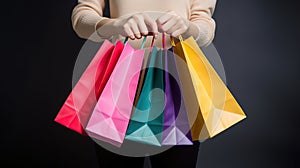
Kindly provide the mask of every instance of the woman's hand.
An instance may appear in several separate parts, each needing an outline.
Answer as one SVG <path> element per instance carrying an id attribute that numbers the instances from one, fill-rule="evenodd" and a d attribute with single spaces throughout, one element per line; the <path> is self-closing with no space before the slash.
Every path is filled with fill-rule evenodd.
<path id="1" fill-rule="evenodd" d="M 128 17 L 122 17 L 115 19 L 110 19 L 109 23 L 103 24 L 98 30 L 98 34 L 103 35 L 103 36 L 120 34 L 123 36 L 128 37 L 133 40 L 136 38 L 139 39 L 143 36 L 150 34 L 150 33 L 156 37 L 158 33 L 158 27 L 154 19 L 151 18 L 148 14 L 144 13 L 138 13 Z"/>
<path id="2" fill-rule="evenodd" d="M 171 11 L 163 15 L 156 20 L 156 22 L 158 26 L 159 31 L 164 32 L 174 37 L 178 37 L 180 35 L 184 34 L 188 29 L 190 25 L 190 22 L 186 19 L 185 19 L 178 15 L 173 11 Z"/>

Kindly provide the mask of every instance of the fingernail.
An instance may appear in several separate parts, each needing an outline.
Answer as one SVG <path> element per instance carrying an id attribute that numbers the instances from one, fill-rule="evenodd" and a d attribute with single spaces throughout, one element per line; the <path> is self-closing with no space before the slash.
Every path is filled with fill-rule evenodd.
<path id="1" fill-rule="evenodd" d="M 142 33 L 144 36 L 148 34 L 148 32 L 142 32 Z"/>

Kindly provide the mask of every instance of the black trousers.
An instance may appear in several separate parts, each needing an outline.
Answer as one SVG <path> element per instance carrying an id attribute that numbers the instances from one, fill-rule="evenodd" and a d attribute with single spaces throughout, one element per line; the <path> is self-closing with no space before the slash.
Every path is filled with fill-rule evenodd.
<path id="1" fill-rule="evenodd" d="M 152 168 L 196 168 L 197 159 L 200 145 L 200 142 L 196 141 L 195 140 L 194 145 L 175 146 L 161 153 L 155 155 L 149 156 L 151 165 Z M 102 168 L 118 168 L 122 167 L 135 168 L 144 168 L 144 163 L 145 157 L 130 157 L 116 154 L 105 149 L 95 143 L 96 153 L 98 159 L 99 167 Z"/>

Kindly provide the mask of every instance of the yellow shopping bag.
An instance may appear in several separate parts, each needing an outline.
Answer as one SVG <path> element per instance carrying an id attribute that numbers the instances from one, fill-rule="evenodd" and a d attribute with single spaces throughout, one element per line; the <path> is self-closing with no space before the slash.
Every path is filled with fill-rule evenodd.
<path id="1" fill-rule="evenodd" d="M 187 110 L 190 122 L 192 136 L 193 140 L 203 140 L 209 138 L 211 138 L 225 130 L 242 120 L 246 118 L 246 116 L 242 109 L 230 91 L 219 76 L 199 47 L 195 40 L 191 37 L 185 40 L 184 41 L 180 35 L 180 41 L 175 44 L 174 39 L 170 39 L 174 48 L 174 53 L 180 57 L 176 59 L 177 68 L 179 69 L 179 75 L 182 82 L 185 101 L 189 103 Z"/>

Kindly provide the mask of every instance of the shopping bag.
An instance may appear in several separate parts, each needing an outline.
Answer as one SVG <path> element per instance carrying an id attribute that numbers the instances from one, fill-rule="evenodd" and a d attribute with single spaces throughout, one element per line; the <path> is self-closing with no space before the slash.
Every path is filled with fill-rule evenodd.
<path id="1" fill-rule="evenodd" d="M 124 45 L 122 41 L 117 40 L 115 43 L 115 46 L 113 50 L 107 66 L 105 72 L 103 76 L 99 76 L 99 78 L 100 79 L 96 80 L 96 85 L 94 86 L 98 86 L 94 88 L 96 88 L 96 99 L 98 100 L 100 95 L 102 92 L 108 80 L 112 73 L 114 68 L 115 68 L 117 62 L 124 48 Z M 97 83 L 98 81 L 99 83 Z M 100 83 L 100 85 L 98 84 Z M 93 107 L 94 109 L 94 106 Z"/>
<path id="2" fill-rule="evenodd" d="M 142 67 L 140 71 L 139 79 L 137 88 L 136 93 L 134 100 L 132 111 L 134 111 L 138 101 L 141 93 L 142 87 L 145 81 L 145 78 L 146 74 L 149 64 L 150 55 L 152 54 L 153 46 L 154 46 L 154 42 L 155 38 L 152 38 L 151 45 L 150 49 L 145 50 L 145 54 L 144 55 Z M 134 112 L 130 113 L 133 114 L 133 113 Z"/>
<path id="3" fill-rule="evenodd" d="M 130 117 L 137 86 L 139 78 L 140 70 L 143 62 L 144 50 L 142 49 L 135 49 L 131 47 L 129 43 L 126 43 L 118 61 L 102 92 L 96 105 L 93 111 L 89 121 L 86 128 L 86 131 L 90 137 L 109 143 L 115 146 L 120 147 L 123 142 L 124 138 L 127 128 Z M 143 45 L 146 39 L 145 36 L 143 43 Z"/>
<path id="4" fill-rule="evenodd" d="M 104 85 L 102 78 L 103 77 L 113 51 L 117 55 L 122 48 L 122 44 L 118 43 L 115 48 L 111 41 L 105 40 L 90 63 L 69 95 L 58 113 L 55 118 L 54 121 L 68 128 L 81 134 L 86 135 L 83 127 L 85 127 L 91 113 L 97 100 L 95 99 L 100 95 L 100 90 L 95 88 L 99 88 L 101 81 Z"/>
<path id="5" fill-rule="evenodd" d="M 149 61 L 149 56 L 150 56 L 152 51 L 150 50 L 145 50 L 145 54 L 144 55 L 142 67 L 140 73 L 138 84 L 135 97 L 134 100 L 133 107 L 136 107 L 137 103 L 141 93 L 142 87 L 144 83 L 147 69 Z M 135 109 L 133 108 L 132 108 L 133 110 Z"/>
<path id="6" fill-rule="evenodd" d="M 180 42 L 175 44 L 173 39 L 171 40 L 174 47 L 174 52 L 179 56 L 186 62 L 189 73 L 181 73 L 180 78 L 188 79 L 184 76 L 190 76 L 197 100 L 199 107 L 199 109 L 195 119 L 190 119 L 192 120 L 191 131 L 193 140 L 202 140 L 213 137 L 227 129 L 237 123 L 246 118 L 246 116 L 242 109 L 230 91 L 219 76 L 196 43 L 192 36 L 185 40 L 184 41 L 180 35 Z M 193 99 L 193 94 L 189 97 L 185 96 L 186 102 Z M 183 87 L 184 91 L 190 89 L 187 87 Z M 188 111 L 188 113 L 196 113 L 193 111 Z"/>
<path id="7" fill-rule="evenodd" d="M 165 79 L 165 87 L 166 103 L 164 111 L 163 135 L 162 145 L 191 145 L 193 144 L 191 136 L 190 127 L 184 100 L 181 91 L 181 85 L 176 66 L 173 51 L 173 47 L 168 50 L 164 49 Z"/>
<path id="8" fill-rule="evenodd" d="M 163 70 L 163 63 L 162 50 L 158 51 L 156 47 L 153 47 L 151 52 L 149 65 L 146 73 L 145 80 L 143 84 L 141 92 L 136 106 L 133 110 L 127 130 L 126 134 L 125 139 L 133 141 L 157 146 L 161 146 L 162 138 L 163 120 L 164 100 L 164 96 L 163 89 L 164 91 Z"/>

